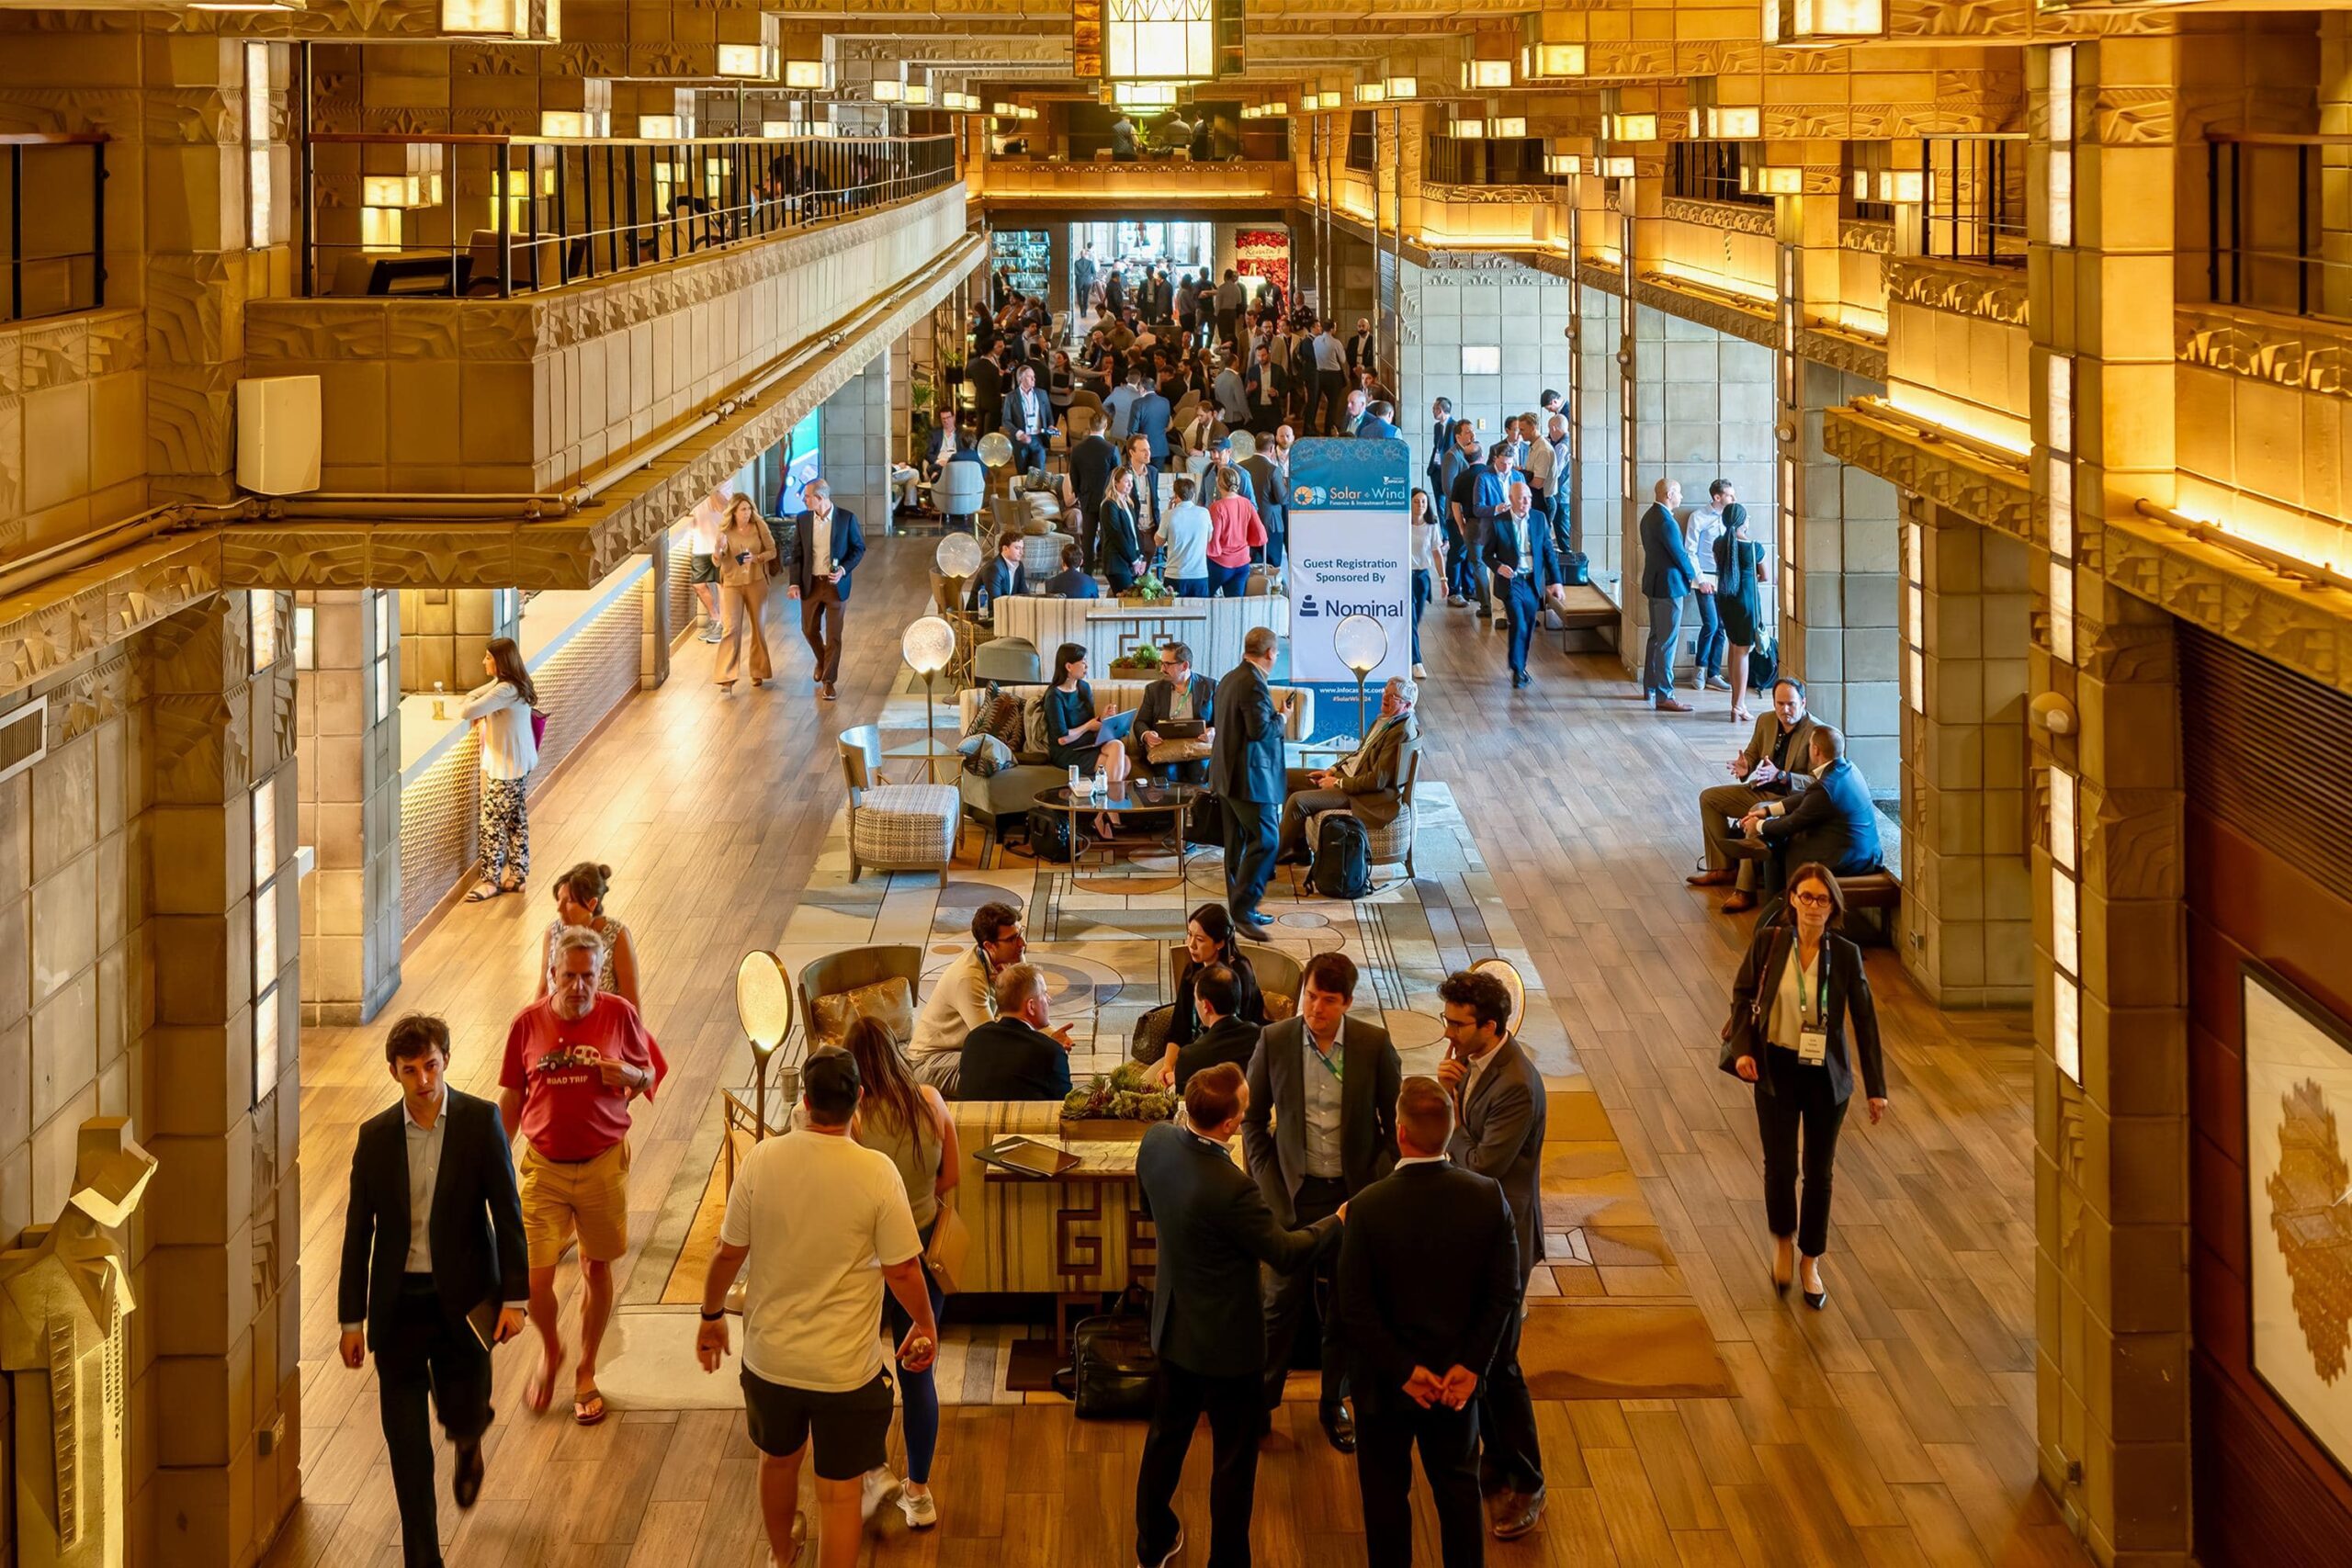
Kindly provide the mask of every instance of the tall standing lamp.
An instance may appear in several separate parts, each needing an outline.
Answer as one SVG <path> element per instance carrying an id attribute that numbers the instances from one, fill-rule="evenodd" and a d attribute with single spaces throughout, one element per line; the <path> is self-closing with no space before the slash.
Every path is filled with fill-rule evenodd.
<path id="1" fill-rule="evenodd" d="M 752 1052 L 755 1065 L 755 1142 L 765 1137 L 768 1128 L 765 1111 L 772 1061 L 792 1031 L 795 1009 L 794 989 L 774 953 L 754 949 L 740 960 L 736 978 L 736 1002 L 740 1022 Z"/>
<path id="2" fill-rule="evenodd" d="M 1387 654 L 1388 637 L 1385 628 L 1373 616 L 1356 613 L 1343 617 L 1334 628 L 1333 649 L 1341 663 L 1354 673 L 1358 683 L 1358 744 L 1363 743 L 1367 725 L 1366 682 L 1369 673 L 1379 666 Z"/>
<path id="3" fill-rule="evenodd" d="M 934 707 L 933 688 L 936 677 L 953 660 L 957 638 L 954 625 L 940 615 L 926 615 L 911 623 L 901 636 L 902 654 L 907 663 L 924 679 L 926 696 L 926 782 L 936 783 L 935 769 L 938 756 L 933 744 Z"/>

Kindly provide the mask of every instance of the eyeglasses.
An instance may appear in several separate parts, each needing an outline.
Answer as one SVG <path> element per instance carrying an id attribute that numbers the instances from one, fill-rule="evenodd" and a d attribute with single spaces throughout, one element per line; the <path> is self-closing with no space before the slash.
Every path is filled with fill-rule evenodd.
<path id="1" fill-rule="evenodd" d="M 1800 892 L 1790 895 L 1790 902 L 1810 908 L 1828 908 L 1835 902 L 1827 894 L 1814 892 Z"/>

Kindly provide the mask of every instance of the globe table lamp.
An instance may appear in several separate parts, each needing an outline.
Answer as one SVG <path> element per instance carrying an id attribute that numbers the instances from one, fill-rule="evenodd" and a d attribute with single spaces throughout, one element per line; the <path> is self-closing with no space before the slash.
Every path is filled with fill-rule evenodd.
<path id="1" fill-rule="evenodd" d="M 943 535 L 934 551 L 934 564 L 943 580 L 948 605 L 959 605 L 962 601 L 964 584 L 982 563 L 982 554 L 976 538 L 969 534 L 952 532 Z"/>
<path id="2" fill-rule="evenodd" d="M 1244 462 L 1256 454 L 1256 443 L 1254 435 L 1247 430 L 1236 430 L 1230 432 L 1227 439 L 1230 457 L 1235 463 Z"/>
<path id="3" fill-rule="evenodd" d="M 926 780 L 934 783 L 937 756 L 933 743 L 934 708 L 933 687 L 937 674 L 952 661 L 957 642 L 954 626 L 941 615 L 925 615 L 910 624 L 902 635 L 901 644 L 903 659 L 924 679 L 926 694 Z"/>
<path id="4" fill-rule="evenodd" d="M 978 445 L 978 451 L 982 462 L 991 468 L 1001 468 L 1008 465 L 1013 458 L 1013 446 L 1009 438 L 1001 432 L 990 432 L 982 436 Z"/>
<path id="5" fill-rule="evenodd" d="M 776 955 L 764 950 L 752 950 L 741 958 L 736 977 L 736 999 L 739 1020 L 752 1051 L 756 1072 L 755 1108 L 756 1139 L 764 1138 L 768 1130 L 765 1111 L 771 1061 L 793 1029 L 794 991 Z"/>
<path id="6" fill-rule="evenodd" d="M 1379 622 L 1367 615 L 1354 614 L 1343 617 L 1334 628 L 1333 649 L 1341 663 L 1354 672 L 1357 680 L 1359 717 L 1358 739 L 1360 745 L 1366 732 L 1367 714 L 1365 686 L 1368 674 L 1385 659 L 1389 637 Z"/>

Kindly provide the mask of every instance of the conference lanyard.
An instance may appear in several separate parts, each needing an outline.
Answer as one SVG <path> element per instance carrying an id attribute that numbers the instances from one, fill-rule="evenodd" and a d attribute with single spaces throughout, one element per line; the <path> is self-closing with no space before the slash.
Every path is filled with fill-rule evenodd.
<path id="1" fill-rule="evenodd" d="M 1825 942 L 1816 953 L 1816 977 L 1815 1006 L 1809 1018 L 1804 1004 L 1805 996 L 1800 969 L 1800 1039 L 1797 1048 L 1798 1062 L 1806 1066 L 1820 1066 L 1826 1063 L 1827 1038 L 1826 1025 L 1828 1010 L 1829 953 Z M 1792 936 L 1789 963 L 1799 964 L 1801 942 Z"/>
<path id="2" fill-rule="evenodd" d="M 1330 1052 L 1327 1054 L 1316 1048 L 1310 1037 L 1307 1045 L 1308 1055 L 1326 1068 L 1336 1082 L 1344 1083 L 1344 1074 L 1340 1043 L 1335 1039 Z"/>

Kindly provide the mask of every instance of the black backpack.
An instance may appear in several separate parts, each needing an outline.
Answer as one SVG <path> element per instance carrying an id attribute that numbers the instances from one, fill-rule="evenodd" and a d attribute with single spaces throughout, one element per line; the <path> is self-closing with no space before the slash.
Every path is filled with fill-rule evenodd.
<path id="1" fill-rule="evenodd" d="M 1591 583 L 1589 557 L 1583 551 L 1570 550 L 1566 553 L 1564 577 L 1567 586 L 1583 586 Z"/>
<path id="2" fill-rule="evenodd" d="M 1313 891 L 1321 897 L 1352 900 L 1369 896 L 1372 886 L 1368 834 L 1363 823 L 1350 812 L 1339 812 L 1324 819 L 1306 879 Z"/>
<path id="3" fill-rule="evenodd" d="M 1777 671 L 1777 649 L 1775 645 L 1760 640 L 1750 649 L 1747 668 L 1747 683 L 1750 691 L 1770 694 L 1774 683 Z"/>
<path id="4" fill-rule="evenodd" d="M 1066 814 L 1033 807 L 1027 817 L 1027 833 L 1031 853 L 1036 860 L 1060 864 L 1069 863 L 1072 858 L 1069 818 Z"/>

